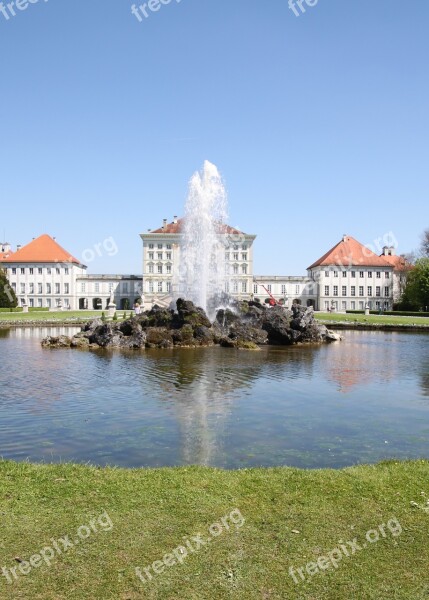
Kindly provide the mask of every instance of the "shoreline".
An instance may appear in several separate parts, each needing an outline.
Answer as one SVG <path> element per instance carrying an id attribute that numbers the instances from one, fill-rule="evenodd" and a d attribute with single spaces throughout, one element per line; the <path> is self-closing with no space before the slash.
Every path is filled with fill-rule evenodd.
<path id="1" fill-rule="evenodd" d="M 339 321 L 329 321 L 317 320 L 317 322 L 331 329 L 346 330 L 373 330 L 396 331 L 429 331 L 429 325 L 411 324 L 397 324 L 349 322 Z M 0 329 L 6 329 L 30 327 L 32 328 L 53 327 L 80 327 L 93 319 L 86 319 L 76 321 L 66 320 L 64 321 L 58 320 L 17 321 L 0 321 Z"/>

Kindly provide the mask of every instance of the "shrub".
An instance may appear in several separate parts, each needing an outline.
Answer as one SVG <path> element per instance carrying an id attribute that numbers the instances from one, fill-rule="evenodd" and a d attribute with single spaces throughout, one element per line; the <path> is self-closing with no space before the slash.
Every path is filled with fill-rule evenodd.
<path id="1" fill-rule="evenodd" d="M 105 322 L 106 321 L 106 317 L 104 312 L 102 312 L 101 319 L 102 322 Z"/>

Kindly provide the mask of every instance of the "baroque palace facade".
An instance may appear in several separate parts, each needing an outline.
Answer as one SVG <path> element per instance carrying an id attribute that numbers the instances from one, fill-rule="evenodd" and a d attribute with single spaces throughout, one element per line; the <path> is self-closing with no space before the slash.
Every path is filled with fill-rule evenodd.
<path id="1" fill-rule="evenodd" d="M 167 307 L 177 295 L 175 274 L 180 267 L 183 219 L 174 218 L 169 224 L 165 218 L 162 227 L 140 235 L 143 243 L 143 275 L 105 275 L 87 274 L 87 267 L 58 244 L 55 239 L 45 234 L 13 252 L 9 243 L 0 244 L 0 266 L 5 269 L 10 283 L 18 298 L 19 305 L 36 308 L 83 310 L 105 309 L 112 298 L 118 309 L 128 309 L 141 298 L 146 310 L 155 304 Z M 306 276 L 282 276 L 254 275 L 254 243 L 256 235 L 244 233 L 226 224 L 223 228 L 225 252 L 226 291 L 236 299 L 258 299 L 262 302 L 271 297 L 289 307 L 294 303 L 312 306 L 317 310 L 362 310 L 366 307 L 387 310 L 399 299 L 408 267 L 403 257 L 396 256 L 393 248 L 385 247 L 380 257 L 353 238 L 345 235 L 337 244 L 308 268 Z"/>

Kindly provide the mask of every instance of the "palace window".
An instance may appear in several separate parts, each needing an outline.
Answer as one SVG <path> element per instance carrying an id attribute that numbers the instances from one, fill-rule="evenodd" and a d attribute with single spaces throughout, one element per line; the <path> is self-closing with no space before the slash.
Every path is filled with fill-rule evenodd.
<path id="1" fill-rule="evenodd" d="M 372 278 L 372 271 L 368 271 L 368 278 Z"/>
<path id="2" fill-rule="evenodd" d="M 162 264 L 158 264 L 157 266 L 157 270 L 158 274 L 162 274 L 163 270 L 163 268 Z"/>
<path id="3" fill-rule="evenodd" d="M 385 278 L 388 279 L 390 278 L 390 272 L 385 272 Z"/>
<path id="4" fill-rule="evenodd" d="M 171 291 L 171 282 L 168 281 L 166 284 L 166 290 L 169 294 Z"/>
<path id="5" fill-rule="evenodd" d="M 41 275 L 43 274 L 43 269 L 42 268 L 38 268 L 38 274 Z"/>
<path id="6" fill-rule="evenodd" d="M 161 251 L 161 253 L 159 252 L 158 251 L 157 256 L 158 260 L 162 260 L 163 259 L 163 255 Z"/>
<path id="7" fill-rule="evenodd" d="M 381 288 L 380 286 L 376 286 L 376 296 L 379 297 L 381 296 Z"/>
<path id="8" fill-rule="evenodd" d="M 364 296 L 364 286 L 359 286 L 359 296 L 362 297 Z"/>
<path id="9" fill-rule="evenodd" d="M 158 244 L 157 247 L 158 249 L 162 250 L 163 248 L 163 244 Z"/>
<path id="10" fill-rule="evenodd" d="M 149 260 L 154 260 L 154 252 L 149 252 Z"/>
<path id="11" fill-rule="evenodd" d="M 267 287 L 268 292 L 271 293 L 272 291 L 272 285 L 270 284 L 268 284 Z"/>
<path id="12" fill-rule="evenodd" d="M 162 292 L 163 290 L 163 282 L 161 281 L 159 282 L 158 283 L 158 292 Z"/>
<path id="13" fill-rule="evenodd" d="M 167 250 L 171 250 L 172 249 L 172 245 L 171 244 L 167 244 L 166 247 Z"/>
<path id="14" fill-rule="evenodd" d="M 385 287 L 384 289 L 385 295 L 384 293 L 385 297 L 389 297 L 390 295 L 390 289 L 389 287 Z"/>
<path id="15" fill-rule="evenodd" d="M 242 274 L 247 274 L 247 266 L 248 265 L 244 264 L 241 266 Z"/>
<path id="16" fill-rule="evenodd" d="M 64 294 L 67 295 L 69 294 L 69 285 L 70 284 L 66 283 L 64 285 Z"/>
<path id="17" fill-rule="evenodd" d="M 248 282 L 244 281 L 242 283 L 242 293 L 247 293 L 247 283 Z"/>
<path id="18" fill-rule="evenodd" d="M 172 260 L 172 254 L 171 252 L 167 252 L 166 255 L 166 259 L 168 260 Z"/>
<path id="19" fill-rule="evenodd" d="M 38 283 L 38 294 L 43 294 L 43 287 L 42 283 Z"/>
<path id="20" fill-rule="evenodd" d="M 34 294 L 34 283 L 30 283 L 29 286 L 29 294 Z"/>
<path id="21" fill-rule="evenodd" d="M 372 296 L 372 286 L 368 286 L 368 289 L 367 294 L 369 297 Z"/>
<path id="22" fill-rule="evenodd" d="M 351 286 L 351 296 L 356 296 L 356 286 Z"/>
<path id="23" fill-rule="evenodd" d="M 21 268 L 20 270 L 21 274 L 25 274 L 25 268 Z"/>
<path id="24" fill-rule="evenodd" d="M 287 285 L 283 284 L 281 286 L 281 294 L 285 295 L 286 293 L 286 286 Z"/>
<path id="25" fill-rule="evenodd" d="M 155 273 L 154 272 L 154 266 L 153 264 L 149 264 L 148 267 L 148 272 L 151 274 Z"/>
<path id="26" fill-rule="evenodd" d="M 381 272 L 379 271 L 376 272 L 376 277 L 379 278 L 381 278 Z"/>
<path id="27" fill-rule="evenodd" d="M 325 277 L 329 277 L 330 273 L 329 271 L 325 271 Z"/>
<path id="28" fill-rule="evenodd" d="M 61 284 L 57 283 L 55 285 L 55 292 L 56 294 L 60 294 L 60 285 Z"/>
<path id="29" fill-rule="evenodd" d="M 235 281 L 233 281 L 233 293 L 238 293 L 238 283 L 235 279 Z"/>
<path id="30" fill-rule="evenodd" d="M 342 271 L 342 275 L 343 277 L 347 277 L 347 271 L 343 270 L 345 271 Z"/>
<path id="31" fill-rule="evenodd" d="M 243 251 L 247 251 L 248 247 L 245 243 L 244 245 L 243 243 L 242 248 Z"/>
<path id="32" fill-rule="evenodd" d="M 34 269 L 33 268 L 29 268 L 29 274 L 32 275 L 34 274 Z"/>
<path id="33" fill-rule="evenodd" d="M 342 286 L 342 296 L 347 296 L 347 286 Z"/>
<path id="34" fill-rule="evenodd" d="M 239 259 L 239 253 L 233 253 L 233 260 L 234 260 L 238 261 Z"/>
<path id="35" fill-rule="evenodd" d="M 254 294 L 258 294 L 258 284 L 254 284 L 253 289 Z"/>
<path id="36" fill-rule="evenodd" d="M 238 274 L 238 265 L 234 264 L 233 267 L 233 272 L 234 274 Z"/>
<path id="37" fill-rule="evenodd" d="M 166 266 L 166 270 L 167 274 L 171 274 L 172 270 L 172 266 L 171 264 L 167 264 Z"/>
<path id="38" fill-rule="evenodd" d="M 334 271 L 333 273 L 335 278 L 336 277 L 337 279 L 338 275 L 338 271 Z"/>
<path id="39" fill-rule="evenodd" d="M 154 244 L 152 243 L 150 244 L 149 245 L 149 249 L 154 249 Z"/>
<path id="40" fill-rule="evenodd" d="M 21 291 L 20 293 L 23 294 L 25 294 L 25 283 L 21 283 L 20 287 Z"/>
<path id="41" fill-rule="evenodd" d="M 364 272 L 362 271 L 359 272 L 359 277 L 362 278 L 364 278 Z"/>
<path id="42" fill-rule="evenodd" d="M 325 296 L 329 296 L 329 290 L 330 290 L 329 286 L 325 286 Z"/>
<path id="43" fill-rule="evenodd" d="M 333 294 L 334 296 L 338 296 L 338 286 L 334 286 L 333 289 Z"/>
<path id="44" fill-rule="evenodd" d="M 242 253 L 242 261 L 247 261 L 247 253 Z"/>
<path id="45" fill-rule="evenodd" d="M 351 271 L 351 278 L 356 278 L 356 271 Z"/>

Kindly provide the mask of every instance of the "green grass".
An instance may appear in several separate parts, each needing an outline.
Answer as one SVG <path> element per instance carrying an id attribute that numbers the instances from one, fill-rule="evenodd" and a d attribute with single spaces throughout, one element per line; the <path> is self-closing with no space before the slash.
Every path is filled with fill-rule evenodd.
<path id="1" fill-rule="evenodd" d="M 3 321 L 56 321 L 54 320 L 63 321 L 80 319 L 82 320 L 100 317 L 103 311 L 69 311 L 47 312 L 38 312 L 21 313 L 12 313 L 10 312 L 0 313 L 0 323 Z M 105 312 L 107 316 L 107 309 Z M 122 310 L 120 314 L 124 313 Z"/>
<path id="2" fill-rule="evenodd" d="M 429 326 L 429 317 L 388 316 L 356 314 L 332 313 L 325 313 L 319 312 L 315 314 L 317 321 L 326 322 L 344 322 L 368 324 L 400 325 L 425 325 Z"/>
<path id="3" fill-rule="evenodd" d="M 0 462 L 0 569 L 16 567 L 66 535 L 74 544 L 79 526 L 87 525 L 106 511 L 114 526 L 109 530 L 94 522 L 98 530 L 64 553 L 55 555 L 51 563 L 32 568 L 30 573 L 9 584 L 4 576 L 0 576 L 0 598 L 38 600 L 131 600 L 140 599 L 239 600 L 330 599 L 418 600 L 428 598 L 429 514 L 424 508 L 429 497 L 429 461 L 416 461 L 363 466 L 342 470 L 305 471 L 285 468 L 223 471 L 200 467 L 151 470 L 128 470 L 71 465 L 33 465 L 25 463 Z M 176 565 L 168 567 L 156 562 L 156 568 L 165 570 L 151 580 L 143 584 L 135 574 L 135 567 L 146 568 L 189 540 L 200 534 L 207 540 L 209 527 L 231 513 L 236 508 L 245 520 L 241 527 L 228 522 L 230 528 Z M 305 567 L 338 548 L 341 543 L 352 552 L 350 543 L 356 538 L 362 549 L 325 570 L 310 577 Z M 366 542 L 366 533 L 392 520 L 397 519 L 402 531 L 393 520 L 375 544 Z M 304 568 L 305 581 L 296 584 L 289 573 L 289 567 Z"/>

